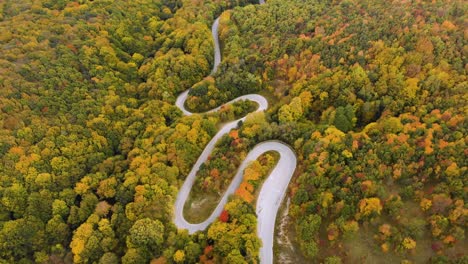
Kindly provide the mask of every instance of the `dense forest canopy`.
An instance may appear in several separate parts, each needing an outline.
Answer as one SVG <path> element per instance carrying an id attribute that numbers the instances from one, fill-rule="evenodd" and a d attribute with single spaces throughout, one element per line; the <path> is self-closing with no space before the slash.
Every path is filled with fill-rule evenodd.
<path id="1" fill-rule="evenodd" d="M 398 0 L 269 0 L 265 6 L 246 0 L 155 0 L 79 0 L 3 0 L 0 6 L 0 263 L 258 263 L 258 252 L 261 242 L 256 235 L 255 196 L 277 159 L 276 153 L 268 153 L 246 168 L 243 182 L 218 219 L 205 231 L 191 235 L 185 230 L 178 230 L 172 222 L 174 200 L 183 181 L 203 149 L 222 123 L 251 111 L 256 106 L 246 101 L 230 105 L 215 113 L 185 117 L 174 104 L 178 94 L 192 87 L 186 107 L 202 113 L 243 94 L 260 93 L 269 99 L 270 107 L 265 113 L 250 114 L 239 127 L 221 139 L 211 157 L 202 168 L 194 190 L 196 199 L 201 193 L 216 197 L 224 190 L 242 159 L 258 143 L 270 139 L 286 142 L 296 151 L 298 165 L 289 187 L 291 235 L 299 260 L 315 263 L 466 263 L 467 178 L 468 108 L 466 2 L 461 0 L 410 1 Z M 221 14 L 219 31 L 223 60 L 216 75 L 208 77 L 213 63 L 213 43 L 210 30 L 214 19 Z M 284 254 L 279 246 L 276 255 Z"/>

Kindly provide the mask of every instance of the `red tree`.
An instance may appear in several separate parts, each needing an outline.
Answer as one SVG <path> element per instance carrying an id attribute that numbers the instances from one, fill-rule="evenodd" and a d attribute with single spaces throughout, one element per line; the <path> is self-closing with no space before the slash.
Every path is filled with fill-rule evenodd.
<path id="1" fill-rule="evenodd" d="M 219 217 L 219 220 L 223 222 L 227 222 L 229 219 L 229 213 L 225 210 L 223 210 Z"/>

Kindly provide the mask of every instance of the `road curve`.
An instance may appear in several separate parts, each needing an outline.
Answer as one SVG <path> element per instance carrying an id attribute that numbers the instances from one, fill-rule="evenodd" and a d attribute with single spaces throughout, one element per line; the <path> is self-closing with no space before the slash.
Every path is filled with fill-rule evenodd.
<path id="1" fill-rule="evenodd" d="M 268 141 L 257 144 L 248 154 L 244 161 L 241 164 L 234 178 L 215 209 L 207 219 L 203 222 L 194 224 L 186 221 L 183 215 L 183 208 L 195 181 L 196 174 L 213 150 L 217 141 L 231 130 L 237 128 L 239 121 L 244 121 L 247 116 L 225 124 L 210 141 L 207 145 L 191 170 L 178 193 L 175 204 L 174 222 L 177 227 L 181 229 L 186 229 L 191 233 L 206 229 L 221 213 L 226 203 L 229 196 L 234 193 L 242 181 L 244 171 L 250 162 L 254 161 L 262 154 L 269 151 L 275 151 L 279 153 L 280 159 L 264 183 L 258 197 L 256 207 L 256 213 L 258 217 L 257 230 L 257 234 L 262 241 L 262 246 L 260 250 L 260 262 L 267 264 L 273 263 L 273 241 L 275 221 L 277 212 L 286 192 L 287 187 L 296 167 L 297 161 L 295 154 L 290 147 L 278 141 Z M 221 56 L 218 37 L 219 17 L 214 22 L 212 28 L 212 34 L 215 46 L 214 63 L 211 74 L 215 74 L 221 61 Z M 230 104 L 236 101 L 245 100 L 250 100 L 255 102 L 259 105 L 255 112 L 260 112 L 268 109 L 268 102 L 263 96 L 256 94 L 249 94 L 237 98 L 225 104 Z M 188 96 L 189 89 L 178 96 L 176 102 L 176 106 L 181 109 L 184 115 L 190 115 L 195 114 L 188 111 L 185 107 L 185 102 Z M 223 106 L 221 106 L 206 112 L 208 113 L 217 111 Z M 264 4 L 264 0 L 260 0 L 259 3 Z"/>

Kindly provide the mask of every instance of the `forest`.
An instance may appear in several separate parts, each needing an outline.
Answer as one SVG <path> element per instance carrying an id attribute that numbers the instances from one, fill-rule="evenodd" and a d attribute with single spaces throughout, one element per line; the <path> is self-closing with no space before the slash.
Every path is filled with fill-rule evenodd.
<path id="1" fill-rule="evenodd" d="M 295 250 L 292 255 L 276 244 L 274 250 L 276 258 L 287 256 L 294 263 L 467 263 L 468 171 L 468 87 L 467 2 L 462 0 L 267 0 L 265 6 L 250 0 L 2 0 L 0 9 L 0 263 L 89 263 L 110 264 L 152 263 L 259 263 L 259 249 L 262 243 L 257 235 L 256 196 L 278 159 L 278 153 L 268 152 L 247 167 L 241 184 L 216 221 L 205 230 L 192 234 L 175 226 L 172 220 L 176 196 L 187 175 L 205 147 L 223 123 L 247 115 L 246 120 L 219 141 L 210 157 L 200 169 L 185 211 L 187 219 L 201 222 L 211 212 L 249 150 L 262 141 L 278 140 L 289 144 L 296 154 L 298 163 L 284 201 L 290 201 L 288 234 Z M 244 94 L 259 93 L 268 99 L 269 107 L 265 112 L 251 113 L 257 106 L 248 101 L 231 104 L 214 113 L 185 116 L 174 104 L 178 94 L 191 88 L 185 107 L 194 112 L 205 112 Z M 210 76 L 214 49 L 210 26 L 219 15 L 222 61 L 216 73 Z M 209 197 L 202 210 L 190 208 Z"/>

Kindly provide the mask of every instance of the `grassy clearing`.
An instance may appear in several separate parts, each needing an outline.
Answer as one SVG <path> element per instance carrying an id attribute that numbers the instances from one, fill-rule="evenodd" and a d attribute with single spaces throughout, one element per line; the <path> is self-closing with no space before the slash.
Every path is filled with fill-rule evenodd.
<path id="1" fill-rule="evenodd" d="M 380 247 L 373 238 L 374 232 L 371 231 L 370 228 L 361 228 L 357 234 L 352 238 L 345 240 L 343 246 L 347 255 L 344 262 L 347 263 L 352 263 L 373 264 L 377 263 L 386 264 L 400 263 L 401 259 L 392 254 L 388 254 L 386 255 L 382 253 Z"/>
<path id="2" fill-rule="evenodd" d="M 275 227 L 274 254 L 274 264 L 286 264 L 307 263 L 311 262 L 308 260 L 301 254 L 299 245 L 296 241 L 296 232 L 294 227 L 294 223 L 290 217 L 288 220 L 287 196 L 281 206 L 278 212 Z"/>
<path id="3" fill-rule="evenodd" d="M 188 222 L 193 223 L 200 223 L 207 219 L 211 214 L 216 207 L 219 202 L 220 196 L 216 195 L 212 193 L 198 193 L 194 195 L 192 191 L 184 206 L 184 217 Z"/>

